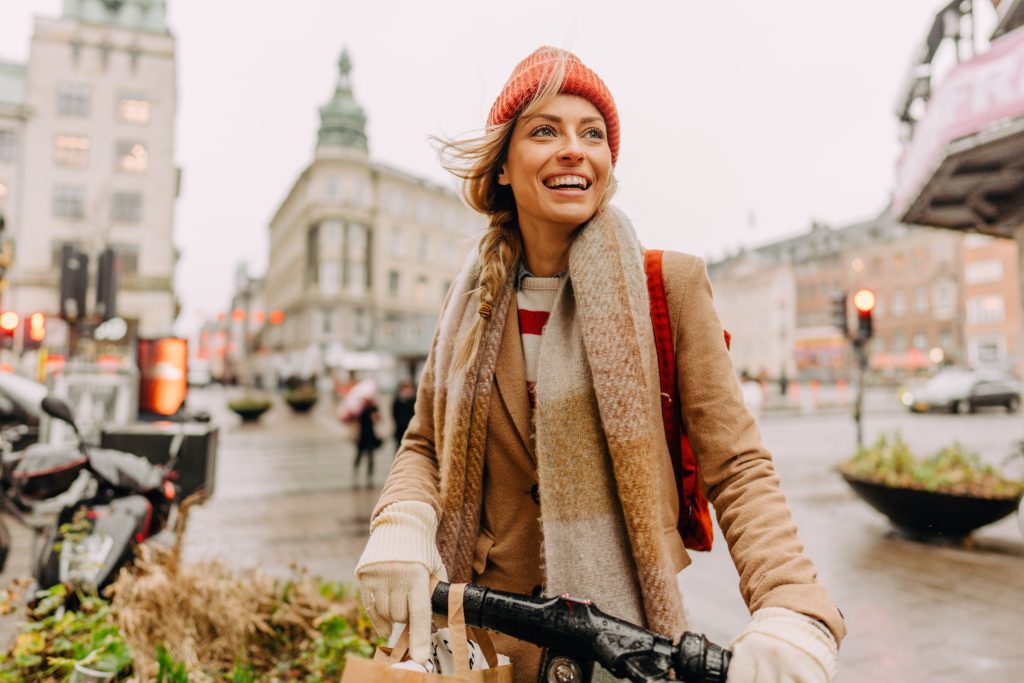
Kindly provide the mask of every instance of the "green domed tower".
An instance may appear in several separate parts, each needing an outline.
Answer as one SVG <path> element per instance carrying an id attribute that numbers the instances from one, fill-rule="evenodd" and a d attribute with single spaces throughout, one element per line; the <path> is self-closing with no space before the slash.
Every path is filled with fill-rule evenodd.
<path id="1" fill-rule="evenodd" d="M 343 147 L 368 153 L 368 144 L 365 130 L 366 118 L 364 111 L 354 98 L 351 85 L 351 62 L 347 49 L 343 49 L 338 63 L 339 75 L 334 95 L 330 101 L 320 108 L 321 124 L 318 136 L 317 147 L 332 146 Z"/>

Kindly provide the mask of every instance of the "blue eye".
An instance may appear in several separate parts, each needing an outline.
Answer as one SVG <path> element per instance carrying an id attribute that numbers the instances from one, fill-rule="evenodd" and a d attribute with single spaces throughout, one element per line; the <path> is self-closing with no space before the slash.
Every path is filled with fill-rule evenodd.
<path id="1" fill-rule="evenodd" d="M 604 133 L 601 129 L 594 127 L 596 128 L 589 128 L 583 133 L 583 137 L 598 140 L 602 140 L 606 137 Z"/>
<path id="2" fill-rule="evenodd" d="M 556 133 L 550 125 L 544 124 L 533 129 L 530 134 L 531 137 L 540 136 L 552 136 Z"/>

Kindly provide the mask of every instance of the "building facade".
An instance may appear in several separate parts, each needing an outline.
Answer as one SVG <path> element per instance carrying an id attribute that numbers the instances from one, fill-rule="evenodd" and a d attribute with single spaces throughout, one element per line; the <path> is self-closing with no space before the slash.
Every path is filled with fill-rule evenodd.
<path id="1" fill-rule="evenodd" d="M 120 270 L 118 314 L 136 324 L 139 335 L 149 337 L 170 334 L 178 308 L 172 281 L 177 258 L 172 239 L 174 208 L 181 177 L 174 161 L 176 98 L 175 40 L 165 22 L 165 3 L 158 0 L 127 0 L 115 3 L 98 0 L 66 0 L 60 18 L 36 17 L 28 62 L 23 71 L 20 102 L 0 104 L 0 183 L 5 184 L 9 234 L 14 240 L 14 257 L 3 305 L 25 315 L 38 311 L 53 316 L 59 309 L 60 254 L 65 244 L 75 245 L 90 257 L 90 269 L 95 272 L 100 253 L 109 246 L 118 253 Z M 17 75 L 10 65 L 0 65 L 0 94 L 20 91 L 9 85 Z M 11 105 L 24 111 L 22 126 L 11 126 Z M 7 165 L 13 147 L 14 169 Z"/>
<path id="2" fill-rule="evenodd" d="M 723 326 L 731 335 L 731 355 L 735 367 L 754 376 L 777 376 L 794 377 L 796 372 L 795 358 L 793 353 L 796 324 L 796 290 L 793 268 L 787 263 L 779 263 L 754 252 L 745 252 L 718 267 L 709 266 L 709 274 L 714 284 L 714 302 Z"/>
<path id="3" fill-rule="evenodd" d="M 461 264 L 468 245 L 465 238 L 483 219 L 466 208 L 454 191 L 371 160 L 365 131 L 366 117 L 353 96 L 350 59 L 344 52 L 339 62 L 339 77 L 333 98 L 320 110 L 321 123 L 313 161 L 298 177 L 270 222 L 270 250 L 264 292 L 267 310 L 280 311 L 283 320 L 265 328 L 261 338 L 279 372 L 308 374 L 311 370 L 356 369 L 363 363 L 406 363 L 412 370 L 425 358 L 442 301 Z"/>
<path id="4" fill-rule="evenodd" d="M 832 381 L 851 378 L 854 369 L 851 345 L 833 320 L 836 297 L 867 287 L 876 294 L 869 364 L 876 377 L 896 379 L 943 364 L 1024 369 L 1016 245 L 1013 241 L 900 224 L 884 213 L 874 219 L 838 228 L 815 224 L 807 233 L 748 251 L 708 266 L 715 288 L 716 305 L 726 327 L 735 328 L 733 359 L 736 367 L 773 376 L 785 367 L 788 377 Z M 744 334 L 774 355 L 762 369 L 742 347 Z M 793 316 L 777 315 L 787 303 L 792 302 Z M 852 308 L 848 301 L 848 323 L 851 329 L 856 325 Z"/>

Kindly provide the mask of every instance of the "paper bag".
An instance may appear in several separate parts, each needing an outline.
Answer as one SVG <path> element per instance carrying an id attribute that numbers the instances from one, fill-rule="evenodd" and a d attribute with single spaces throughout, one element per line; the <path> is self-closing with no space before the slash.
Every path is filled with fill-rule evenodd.
<path id="1" fill-rule="evenodd" d="M 490 668 L 470 671 L 468 638 L 463 607 L 464 584 L 451 584 L 449 591 L 449 603 L 448 626 L 450 630 L 450 642 L 455 673 L 448 675 L 393 668 L 393 664 L 408 660 L 408 630 L 404 632 L 394 648 L 379 647 L 372 661 L 350 655 L 347 659 L 341 683 L 429 683 L 460 682 L 481 683 L 512 683 L 512 665 L 499 663 L 492 641 L 484 629 L 471 629 L 475 642 L 479 644 Z"/>

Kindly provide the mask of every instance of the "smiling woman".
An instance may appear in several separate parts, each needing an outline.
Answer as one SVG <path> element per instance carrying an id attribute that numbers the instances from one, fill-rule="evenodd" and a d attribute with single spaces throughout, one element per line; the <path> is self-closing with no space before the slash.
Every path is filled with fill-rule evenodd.
<path id="1" fill-rule="evenodd" d="M 411 655 L 421 663 L 430 655 L 430 578 L 475 583 L 515 593 L 574 594 L 592 599 L 608 613 L 676 639 L 687 625 L 676 574 L 690 563 L 680 530 L 693 523 L 689 505 L 681 506 L 666 431 L 674 420 L 685 424 L 700 474 L 700 488 L 713 505 L 740 577 L 740 590 L 754 617 L 734 642 L 729 681 L 767 680 L 814 683 L 832 681 L 844 623 L 803 550 L 768 453 L 742 397 L 714 308 L 704 262 L 688 254 L 645 252 L 625 215 L 610 206 L 620 137 L 618 111 L 607 85 L 573 54 L 545 46 L 519 63 L 490 111 L 485 133 L 473 139 L 442 142 L 446 167 L 464 180 L 463 197 L 490 222 L 448 295 L 420 385 L 415 410 L 372 518 L 370 539 L 356 569 L 367 611 L 383 635 L 396 623 L 408 623 Z M 515 681 L 536 682 L 543 654 L 534 646 L 497 634 L 496 649 L 511 656 Z M 675 381 L 681 401 L 662 404 L 659 348 L 674 348 Z M 648 287 L 656 281 L 667 310 L 656 347 Z"/>

